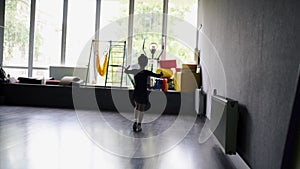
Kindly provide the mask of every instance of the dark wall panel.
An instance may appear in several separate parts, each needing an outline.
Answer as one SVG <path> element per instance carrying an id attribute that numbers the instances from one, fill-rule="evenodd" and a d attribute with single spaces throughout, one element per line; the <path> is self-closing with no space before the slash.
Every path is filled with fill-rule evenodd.
<path id="1" fill-rule="evenodd" d="M 87 109 L 99 109 L 105 111 L 133 112 L 134 107 L 133 94 L 133 90 L 123 89 L 113 89 L 97 87 L 80 87 L 64 86 L 46 85 L 24 84 L 0 84 L 0 104 L 8 105 L 29 106 L 64 108 Z M 151 104 L 148 113 L 160 113 L 177 115 L 180 111 L 184 113 L 186 112 L 196 114 L 194 103 L 194 93 L 166 92 L 155 90 L 150 92 L 150 100 Z M 165 101 L 165 105 L 161 103 Z"/>

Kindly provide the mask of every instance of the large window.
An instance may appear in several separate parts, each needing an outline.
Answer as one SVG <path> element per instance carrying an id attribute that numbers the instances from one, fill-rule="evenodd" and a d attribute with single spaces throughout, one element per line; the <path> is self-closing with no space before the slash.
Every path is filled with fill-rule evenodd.
<path id="1" fill-rule="evenodd" d="M 195 42 L 197 22 L 197 9 L 198 5 L 197 0 L 187 0 L 185 1 L 175 0 L 173 1 L 169 1 L 168 7 L 168 16 L 169 14 L 168 23 L 168 30 L 167 35 L 168 33 L 167 44 L 167 59 L 177 59 L 177 63 L 180 68 L 182 63 L 189 62 L 194 62 L 194 49 L 196 46 Z M 191 29 L 193 31 L 187 31 L 187 29 Z"/>
<path id="2" fill-rule="evenodd" d="M 149 48 L 151 44 L 156 43 L 158 48 L 156 53 L 154 55 L 153 53 L 154 58 L 158 57 L 160 50 L 162 33 L 163 17 L 163 0 L 136 0 L 135 3 L 134 13 L 135 15 L 133 29 L 133 60 L 132 58 L 133 64 L 137 63 L 137 59 L 136 58 L 142 53 L 144 53 L 143 48 L 143 43 L 144 45 L 144 49 L 146 54 L 150 59 L 153 55 L 150 52 Z M 156 68 L 157 65 L 153 62 L 150 60 L 150 65 L 154 63 Z"/>
<path id="3" fill-rule="evenodd" d="M 47 67 L 50 65 L 56 65 L 60 64 L 61 46 L 62 25 L 63 11 L 63 1 L 59 0 L 38 0 L 36 6 L 36 16 L 35 29 L 34 46 L 34 50 L 33 67 Z"/>
<path id="4" fill-rule="evenodd" d="M 96 0 L 69 0 L 68 9 L 68 22 L 67 29 L 66 52 L 66 62 L 65 64 L 69 66 L 73 66 L 77 65 L 77 62 L 84 47 L 86 46 L 88 42 L 91 43 L 90 41 L 93 37 L 95 33 L 95 27 L 96 5 Z M 84 65 L 79 65 L 82 66 L 86 66 Z"/>
<path id="5" fill-rule="evenodd" d="M 93 37 L 95 38 L 99 38 L 100 42 L 94 44 L 98 47 L 94 48 L 95 52 L 99 54 L 100 63 L 103 64 L 106 56 L 105 53 L 109 52 L 110 42 L 108 41 L 113 41 L 110 56 L 110 65 L 120 65 L 123 61 L 123 49 L 120 45 L 125 45 L 122 43 L 118 43 L 115 41 L 126 41 L 127 39 L 128 26 L 129 4 L 129 0 L 101 0 L 101 4 L 100 15 L 99 20 L 96 21 L 100 26 L 97 31 L 99 31 L 99 37 Z M 108 76 L 106 85 L 111 86 L 119 86 L 120 76 L 123 68 L 110 66 L 107 70 Z M 106 74 L 101 76 L 95 71 L 90 75 L 94 74 L 94 78 L 98 85 L 105 85 Z M 95 69 L 95 65 L 92 64 L 91 68 Z M 126 58 L 124 60 L 126 63 Z"/>
<path id="6" fill-rule="evenodd" d="M 43 67 L 47 69 L 50 65 L 59 65 L 61 56 L 61 43 L 62 35 L 63 1 L 59 0 L 51 0 L 53 1 L 45 0 L 38 0 L 36 3 L 35 33 L 34 44 L 33 67 Z M 45 77 L 49 76 L 49 70 L 33 69 L 33 77 Z"/>
<path id="7" fill-rule="evenodd" d="M 166 53 L 163 54 L 163 58 L 170 59 L 176 59 L 179 67 L 184 62 L 193 62 L 196 38 L 197 12 L 197 0 L 189 0 L 185 1 L 177 0 L 136 0 L 134 1 L 126 0 L 37 0 L 5 0 L 5 22 L 3 52 L 3 65 L 7 72 L 16 77 L 23 76 L 27 73 L 32 73 L 32 76 L 49 76 L 48 66 L 53 65 L 65 64 L 67 66 L 86 66 L 88 61 L 89 53 L 89 45 L 95 36 L 95 28 L 100 25 L 99 29 L 100 41 L 119 40 L 126 40 L 131 48 L 127 50 L 131 54 L 128 59 L 131 63 L 126 63 L 133 65 L 137 63 L 137 58 L 141 53 L 145 53 L 149 58 L 158 57 L 162 49 L 162 37 L 166 35 Z M 194 27 L 193 31 L 182 30 L 180 24 L 186 24 L 190 27 Z M 151 58 L 147 69 L 150 69 L 153 62 L 153 70 L 157 68 L 156 61 L 151 62 Z M 32 27 L 34 24 L 34 36 L 29 36 L 30 22 Z M 187 39 L 181 39 L 183 33 L 187 33 L 193 38 Z M 150 45 L 156 46 L 157 48 L 154 54 L 150 52 Z M 29 41 L 33 39 L 33 51 L 29 51 Z M 133 20 L 129 16 L 129 6 L 134 7 L 130 9 L 134 15 Z M 168 8 L 168 16 L 164 17 L 164 9 Z M 35 9 L 31 9 L 31 2 L 35 2 Z M 35 18 L 29 15 L 35 12 Z M 32 59 L 33 65 L 28 64 Z M 168 5 L 163 3 L 168 1 Z M 63 25 L 67 25 L 66 30 Z M 65 53 L 61 50 L 65 48 Z M 135 3 L 130 5 L 129 2 Z M 101 9 L 97 5 L 101 5 Z M 63 15 L 64 11 L 67 15 Z M 63 20 L 67 22 L 63 24 Z M 130 33 L 130 37 L 126 36 Z M 66 40 L 62 39 L 66 36 Z M 100 17 L 95 15 L 100 14 Z"/>
<path id="8" fill-rule="evenodd" d="M 5 0 L 5 22 L 4 37 L 4 41 L 3 48 L 4 46 L 3 61 L 3 66 L 13 66 L 17 67 L 18 66 L 27 67 L 28 65 L 29 30 L 30 22 L 30 0 L 25 0 L 21 1 L 17 0 Z M 16 76 L 23 75 L 23 73 L 19 74 L 21 72 L 11 69 L 6 72 Z"/>

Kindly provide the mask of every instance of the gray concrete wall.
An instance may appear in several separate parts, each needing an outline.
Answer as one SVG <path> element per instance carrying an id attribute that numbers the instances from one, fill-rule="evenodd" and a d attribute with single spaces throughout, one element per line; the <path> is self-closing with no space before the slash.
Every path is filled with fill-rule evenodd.
<path id="1" fill-rule="evenodd" d="M 207 114 L 210 115 L 210 108 L 209 97 L 213 89 L 217 89 L 219 94 L 236 100 L 241 104 L 237 146 L 238 152 L 251 168 L 258 169 L 279 169 L 281 165 L 293 102 L 296 88 L 297 72 L 300 61 L 300 40 L 299 36 L 300 30 L 300 1 L 296 0 L 254 0 L 250 1 L 242 0 L 201 0 L 201 18 L 203 26 L 199 37 L 201 54 L 204 77 L 203 81 L 204 89 L 208 95 L 208 104 Z"/>

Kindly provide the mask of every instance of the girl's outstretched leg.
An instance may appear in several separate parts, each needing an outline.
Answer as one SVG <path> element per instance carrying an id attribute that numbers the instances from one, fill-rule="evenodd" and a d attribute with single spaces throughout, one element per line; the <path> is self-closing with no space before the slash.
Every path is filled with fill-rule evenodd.
<path id="1" fill-rule="evenodd" d="M 137 123 L 139 114 L 139 110 L 138 112 L 137 107 L 135 107 L 134 112 L 134 118 L 133 131 L 136 131 L 137 127 Z"/>
<path id="2" fill-rule="evenodd" d="M 135 107 L 134 112 L 134 122 L 137 122 L 139 117 L 139 110 L 137 110 L 137 107 Z"/>
<path id="3" fill-rule="evenodd" d="M 141 125 L 143 118 L 144 112 L 142 111 L 138 111 L 138 119 L 136 128 L 135 132 L 136 131 L 138 132 L 142 130 Z"/>
<path id="4" fill-rule="evenodd" d="M 139 117 L 138 115 L 138 121 L 136 122 L 141 123 L 142 123 L 143 119 L 144 113 L 143 111 L 139 111 L 139 115 L 138 113 Z"/>
<path id="5" fill-rule="evenodd" d="M 138 132 L 142 130 L 141 125 L 141 124 L 143 120 L 145 105 L 141 104 L 140 104 L 138 106 L 139 113 L 138 111 L 138 118 L 136 131 Z"/>

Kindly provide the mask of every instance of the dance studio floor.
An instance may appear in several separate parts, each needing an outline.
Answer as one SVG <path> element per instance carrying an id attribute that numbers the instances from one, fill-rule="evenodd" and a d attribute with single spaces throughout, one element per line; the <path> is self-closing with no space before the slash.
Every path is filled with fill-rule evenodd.
<path id="1" fill-rule="evenodd" d="M 168 147 L 168 145 L 161 145 L 157 142 L 151 143 L 148 138 L 157 138 L 153 136 L 169 137 L 163 134 L 176 120 L 178 116 L 172 115 L 165 115 L 154 117 L 151 121 L 151 115 L 146 114 L 142 132 L 138 133 L 132 132 L 132 122 L 127 118 L 132 116 L 132 113 L 120 113 L 108 112 L 86 111 L 76 112 L 70 109 L 42 108 L 26 107 L 4 106 L 0 106 L 0 168 L 3 169 L 229 169 L 240 168 L 235 160 L 233 160 L 234 156 L 228 156 L 223 153 L 213 136 L 203 143 L 199 143 L 199 134 L 204 124 L 205 119 L 198 116 L 188 133 L 182 139 Z M 182 130 L 177 128 L 171 132 L 177 133 Z M 101 115 L 103 122 L 99 121 Z"/>

